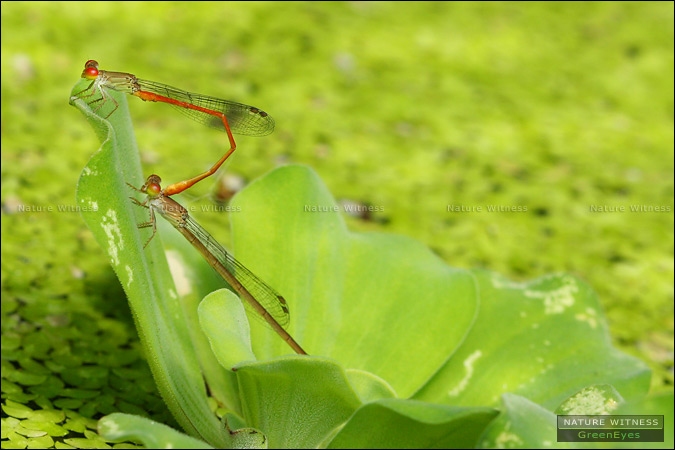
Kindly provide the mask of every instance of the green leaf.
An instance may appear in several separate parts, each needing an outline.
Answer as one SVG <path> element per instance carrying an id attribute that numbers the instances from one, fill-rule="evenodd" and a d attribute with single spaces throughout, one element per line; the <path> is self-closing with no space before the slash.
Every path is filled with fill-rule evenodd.
<path id="1" fill-rule="evenodd" d="M 558 448 L 567 448 L 571 446 L 566 443 L 557 443 L 556 415 L 531 401 L 521 396 L 506 393 L 502 398 L 501 413 L 487 428 L 478 445 L 482 448 L 540 448 L 554 446 Z"/>
<path id="2" fill-rule="evenodd" d="M 410 400 L 392 399 L 385 399 L 372 403 L 366 404 L 355 413 L 329 444 L 327 448 L 471 448 L 475 446 L 484 429 L 497 414 L 496 410 L 489 408 L 454 407 Z"/>
<path id="3" fill-rule="evenodd" d="M 291 313 L 291 333 L 310 354 L 330 355 L 346 367 L 366 370 L 387 381 L 401 397 L 409 396 L 426 383 L 460 345 L 474 319 L 478 305 L 473 276 L 469 272 L 451 268 L 420 244 L 408 238 L 374 233 L 360 234 L 348 232 L 334 200 L 314 172 L 304 166 L 285 166 L 252 183 L 233 199 L 232 206 L 241 213 L 232 214 L 233 237 L 235 253 L 246 266 L 277 289 L 288 300 Z M 258 323 L 251 323 L 254 353 L 259 356 L 278 354 L 285 344 Z"/>
<path id="4" fill-rule="evenodd" d="M 251 348 L 249 323 L 244 310 L 241 300 L 226 288 L 207 295 L 199 306 L 199 314 L 201 326 L 208 338 L 214 353 L 223 367 L 230 368 L 243 361 L 253 361 L 257 360 Z"/>
<path id="5" fill-rule="evenodd" d="M 270 448 L 314 448 L 335 429 L 343 424 L 360 405 L 360 401 L 351 387 L 343 370 L 337 363 L 323 358 L 298 356 L 287 356 L 274 361 L 251 363 L 244 364 L 236 368 L 236 372 L 242 398 L 243 413 L 246 423 L 264 432 L 268 438 Z"/>
<path id="6" fill-rule="evenodd" d="M 147 448 L 172 448 L 195 449 L 213 448 L 204 442 L 181 433 L 167 426 L 143 417 L 120 413 L 113 413 L 99 420 L 98 429 L 99 434 L 108 440 L 115 441 L 128 440 L 139 441 Z"/>
<path id="7" fill-rule="evenodd" d="M 28 418 L 33 414 L 33 410 L 26 406 L 20 403 L 15 402 L 8 399 L 2 406 L 3 412 L 10 416 L 17 418 Z"/>
<path id="8" fill-rule="evenodd" d="M 133 204 L 128 198 L 133 192 L 126 183 L 139 186 L 144 182 L 124 95 L 113 91 L 109 95 L 119 106 L 109 118 L 102 119 L 81 99 L 72 96 L 71 103 L 83 113 L 102 141 L 102 146 L 91 158 L 81 175 L 77 191 L 77 203 L 82 210 L 82 216 L 97 240 L 106 252 L 127 296 L 141 340 L 149 357 L 148 361 L 163 398 L 181 426 L 191 435 L 200 437 L 215 445 L 222 446 L 227 442 L 224 432 L 209 408 L 200 368 L 191 339 L 188 320 L 175 288 L 161 244 L 161 236 L 156 236 L 144 250 L 148 235 L 141 236 L 136 224 L 148 221 L 147 212 Z M 79 92 L 83 85 L 83 81 L 76 85 L 72 92 Z"/>
<path id="9" fill-rule="evenodd" d="M 385 398 L 395 398 L 396 394 L 391 386 L 383 379 L 363 370 L 353 369 L 347 369 L 346 372 L 349 378 L 350 384 L 354 389 L 362 402 L 365 403 Z"/>
<path id="10" fill-rule="evenodd" d="M 649 386 L 650 372 L 644 363 L 617 350 L 612 346 L 608 327 L 595 295 L 585 283 L 570 275 L 551 274 L 529 282 L 515 283 L 496 274 L 485 271 L 474 271 L 479 285 L 481 304 L 479 317 L 462 346 L 428 385 L 416 395 L 417 399 L 456 405 L 498 405 L 502 393 L 517 393 L 553 410 L 564 400 L 579 390 L 594 384 L 611 384 L 626 398 L 645 396 Z"/>

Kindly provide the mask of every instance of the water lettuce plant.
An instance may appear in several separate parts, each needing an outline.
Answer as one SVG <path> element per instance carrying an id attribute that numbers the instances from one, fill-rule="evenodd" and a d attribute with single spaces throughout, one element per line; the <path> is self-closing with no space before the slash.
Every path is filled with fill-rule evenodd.
<path id="1" fill-rule="evenodd" d="M 595 294 L 582 280 L 567 274 L 552 274 L 527 282 L 514 282 L 486 270 L 463 270 L 450 267 L 420 243 L 406 237 L 377 233 L 354 233 L 347 229 L 334 198 L 310 167 L 292 165 L 279 168 L 254 181 L 232 199 L 230 219 L 234 255 L 285 296 L 291 309 L 290 331 L 311 356 L 296 356 L 271 330 L 247 316 L 239 300 L 182 237 L 159 218 L 160 233 L 144 248 L 150 233 L 136 225 L 147 220 L 147 211 L 130 202 L 127 182 L 140 187 L 147 174 L 142 172 L 123 93 L 110 93 L 120 106 L 109 118 L 102 118 L 80 99 L 70 99 L 90 123 L 103 143 L 83 170 L 76 195 L 86 223 L 107 254 L 125 292 L 157 386 L 183 433 L 139 416 L 117 413 L 101 418 L 98 431 L 108 440 L 137 440 L 150 447 L 171 446 L 182 448 L 294 447 L 359 448 L 535 447 L 556 445 L 555 414 L 600 414 L 619 411 L 662 413 L 670 401 L 672 424 L 672 395 L 647 399 L 650 372 L 641 361 L 617 351 L 611 343 L 607 324 Z M 665 445 L 672 449 L 672 432 Z"/>

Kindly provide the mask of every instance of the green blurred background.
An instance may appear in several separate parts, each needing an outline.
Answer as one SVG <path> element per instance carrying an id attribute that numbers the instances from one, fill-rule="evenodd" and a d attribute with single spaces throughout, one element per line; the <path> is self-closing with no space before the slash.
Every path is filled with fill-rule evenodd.
<path id="1" fill-rule="evenodd" d="M 58 211 L 73 206 L 79 172 L 100 142 L 68 99 L 87 59 L 97 59 L 102 69 L 122 71 L 189 90 L 254 105 L 276 118 L 276 132 L 264 138 L 238 137 L 238 150 L 226 164 L 226 173 L 251 180 L 284 163 L 303 163 L 315 169 L 339 200 L 374 206 L 375 213 L 361 218 L 345 215 L 353 231 L 383 231 L 407 235 L 425 243 L 453 267 L 490 269 L 521 281 L 553 272 L 570 272 L 586 280 L 597 292 L 609 318 L 615 344 L 651 365 L 655 390 L 673 389 L 673 4 L 668 2 L 600 3 L 284 2 L 42 2 L 2 2 L 2 273 L 3 353 L 10 361 L 25 348 L 25 337 L 56 320 L 70 337 L 103 346 L 135 348 L 134 330 L 123 294 L 103 251 L 96 245 L 77 212 Z M 128 98 L 146 174 L 159 173 L 168 184 L 207 169 L 227 147 L 227 136 L 192 122 L 166 106 Z M 218 184 L 213 177 L 180 197 L 183 204 L 209 204 Z M 227 218 L 211 214 L 197 217 L 210 230 Z M 490 205 L 522 211 L 488 212 Z M 214 233 L 228 245 L 226 230 Z"/>

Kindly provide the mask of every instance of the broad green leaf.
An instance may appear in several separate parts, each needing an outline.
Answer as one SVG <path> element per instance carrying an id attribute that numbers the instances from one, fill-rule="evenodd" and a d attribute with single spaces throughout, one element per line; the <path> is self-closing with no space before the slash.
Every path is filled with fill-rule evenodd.
<path id="1" fill-rule="evenodd" d="M 234 252 L 247 267 L 279 290 L 289 303 L 291 314 L 291 332 L 309 354 L 330 356 L 347 368 L 366 370 L 387 381 L 401 397 L 408 397 L 426 383 L 460 345 L 473 321 L 478 307 L 474 279 L 469 272 L 451 268 L 420 244 L 405 237 L 373 233 L 356 234 L 348 232 L 334 200 L 325 187 L 311 170 L 302 166 L 285 166 L 250 184 L 234 198 L 232 205 L 241 212 L 232 215 Z M 252 339 L 256 356 L 276 354 L 285 344 L 256 323 L 252 323 Z"/>
<path id="2" fill-rule="evenodd" d="M 261 430 L 268 438 L 270 448 L 315 448 L 323 439 L 346 421 L 360 405 L 359 399 L 349 384 L 343 369 L 333 361 L 316 357 L 288 356 L 274 361 L 247 363 L 235 368 L 242 398 L 244 417 L 247 424 Z"/>
<path id="3" fill-rule="evenodd" d="M 385 398 L 396 398 L 396 394 L 391 386 L 384 380 L 366 371 L 354 369 L 347 369 L 346 372 L 350 382 L 350 384 L 354 389 L 362 402 L 366 403 Z"/>
<path id="4" fill-rule="evenodd" d="M 548 447 L 565 448 L 574 447 L 566 443 L 557 443 L 556 415 L 533 402 L 521 396 L 506 393 L 502 398 L 501 413 L 487 428 L 479 443 L 479 447 L 484 448 L 544 448 Z"/>
<path id="5" fill-rule="evenodd" d="M 223 289 L 207 295 L 199 306 L 200 323 L 209 340 L 212 349 L 223 368 L 231 368 L 243 361 L 252 361 L 256 360 L 251 348 L 249 324 L 241 301 L 230 290 Z"/>
<path id="6" fill-rule="evenodd" d="M 470 334 L 460 348 L 427 386 L 415 395 L 417 399 L 456 405 L 498 405 L 501 394 L 510 392 L 522 395 L 552 410 L 565 399 L 581 389 L 594 384 L 612 384 L 625 399 L 645 395 L 649 386 L 650 373 L 644 363 L 615 349 L 612 345 L 606 321 L 595 295 L 587 285 L 571 275 L 548 275 L 530 282 L 516 283 L 490 272 L 475 271 L 479 286 L 481 306 L 479 316 Z"/>
<path id="7" fill-rule="evenodd" d="M 213 448 L 204 442 L 181 433 L 165 425 L 143 417 L 120 413 L 113 413 L 103 418 L 99 421 L 98 428 L 99 433 L 105 438 L 112 441 L 123 440 L 128 440 L 139 441 L 147 448 L 171 448 L 198 449 Z"/>
<path id="8" fill-rule="evenodd" d="M 327 448 L 470 448 L 475 447 L 484 429 L 497 414 L 497 411 L 491 408 L 475 407 L 456 407 L 409 400 L 393 399 L 383 399 L 363 406 L 355 413 L 330 443 Z"/>
<path id="9" fill-rule="evenodd" d="M 119 107 L 109 118 L 101 119 L 82 99 L 72 98 L 71 102 L 83 113 L 102 141 L 101 147 L 91 158 L 81 175 L 77 191 L 77 203 L 82 209 L 82 216 L 99 243 L 106 252 L 127 296 L 141 340 L 145 348 L 150 366 L 163 398 L 181 426 L 191 435 L 198 436 L 215 445 L 221 446 L 227 442 L 224 433 L 208 406 L 200 367 L 191 340 L 187 315 L 177 293 L 162 249 L 160 236 L 156 236 L 144 250 L 148 236 L 139 232 L 137 224 L 148 220 L 147 212 L 130 202 L 129 195 L 134 193 L 126 183 L 140 186 L 143 182 L 138 155 L 129 118 L 125 96 L 116 92 L 109 93 Z M 81 91 L 84 82 L 76 84 L 73 92 Z"/>

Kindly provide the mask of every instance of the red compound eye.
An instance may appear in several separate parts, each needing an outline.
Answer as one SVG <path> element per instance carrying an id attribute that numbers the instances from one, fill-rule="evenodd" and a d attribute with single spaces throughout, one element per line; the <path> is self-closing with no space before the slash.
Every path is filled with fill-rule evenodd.
<path id="1" fill-rule="evenodd" d="M 82 73 L 82 78 L 85 78 L 93 80 L 99 76 L 98 66 L 98 62 L 94 60 L 89 60 L 85 63 L 85 67 Z"/>
<path id="2" fill-rule="evenodd" d="M 157 183 L 149 183 L 146 187 L 146 193 L 151 196 L 157 196 L 161 191 L 161 186 Z"/>

